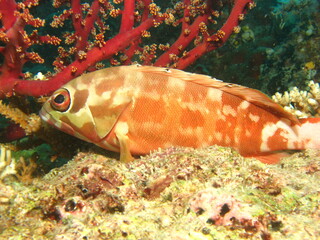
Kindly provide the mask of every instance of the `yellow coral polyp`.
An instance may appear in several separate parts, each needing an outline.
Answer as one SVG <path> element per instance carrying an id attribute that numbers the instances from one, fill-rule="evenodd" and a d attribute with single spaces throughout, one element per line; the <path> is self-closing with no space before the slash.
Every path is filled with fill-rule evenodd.
<path id="1" fill-rule="evenodd" d="M 304 64 L 306 65 L 304 66 L 306 70 L 311 70 L 315 69 L 315 63 L 312 61 L 310 61 Z"/>

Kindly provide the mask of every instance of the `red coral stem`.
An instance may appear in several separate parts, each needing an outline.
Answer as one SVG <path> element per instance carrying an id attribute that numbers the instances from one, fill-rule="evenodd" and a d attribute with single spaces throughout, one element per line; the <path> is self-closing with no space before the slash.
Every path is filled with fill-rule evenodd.
<path id="1" fill-rule="evenodd" d="M 135 1 L 133 0 L 125 0 L 124 3 L 124 9 L 122 13 L 122 19 L 119 33 L 123 33 L 132 29 L 134 25 L 134 19 Z"/>

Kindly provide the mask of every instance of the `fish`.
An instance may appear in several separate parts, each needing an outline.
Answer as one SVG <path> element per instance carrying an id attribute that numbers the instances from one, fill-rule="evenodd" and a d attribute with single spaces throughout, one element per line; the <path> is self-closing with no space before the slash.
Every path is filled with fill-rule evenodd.
<path id="1" fill-rule="evenodd" d="M 164 149 L 174 146 L 202 148 L 214 145 L 233 148 L 245 157 L 256 158 L 262 162 L 271 164 L 278 163 L 288 150 L 301 150 L 309 148 L 320 149 L 320 118 L 313 118 L 299 119 L 271 100 L 268 96 L 257 90 L 235 84 L 224 82 L 206 75 L 191 73 L 175 69 L 151 66 L 130 65 L 107 68 L 84 74 L 72 80 L 53 93 L 43 106 L 39 114 L 43 120 L 60 130 L 81 139 L 113 152 L 120 152 L 120 161 L 127 162 L 133 161 L 135 155 L 145 155 L 160 148 Z"/>

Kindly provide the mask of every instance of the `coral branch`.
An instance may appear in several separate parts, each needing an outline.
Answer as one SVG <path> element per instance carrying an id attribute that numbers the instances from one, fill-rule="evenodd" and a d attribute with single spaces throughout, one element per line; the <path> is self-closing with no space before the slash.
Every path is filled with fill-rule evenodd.
<path id="1" fill-rule="evenodd" d="M 97 47 L 92 48 L 86 55 L 85 59 L 75 61 L 67 67 L 61 72 L 56 74 L 54 77 L 47 81 L 26 81 L 20 80 L 16 81 L 16 84 L 14 90 L 17 94 L 24 95 L 41 96 L 45 91 L 50 93 L 69 81 L 71 79 L 79 75 L 85 71 L 89 66 L 95 63 L 104 59 L 108 59 L 112 57 L 114 53 L 119 51 L 123 49 L 129 45 L 134 39 L 140 37 L 141 32 L 143 29 L 151 27 L 153 23 L 152 19 L 149 19 L 138 27 L 129 31 L 117 35 L 105 43 L 104 47 L 101 48 Z"/>
<path id="2" fill-rule="evenodd" d="M 75 46 L 78 51 L 81 50 L 85 50 L 85 48 L 88 44 L 88 39 L 92 29 L 93 29 L 94 24 L 98 17 L 99 7 L 99 1 L 97 0 L 93 1 L 93 2 L 85 18 L 83 17 L 82 12 L 80 1 L 81 0 L 72 0 L 72 9 L 73 13 L 72 16 L 72 20 L 75 30 L 75 34 L 77 37 L 77 42 L 76 46 Z"/>
<path id="3" fill-rule="evenodd" d="M 16 15 L 15 17 L 14 11 L 15 11 L 17 6 L 15 1 L 13 0 L 2 0 L 0 6 L 0 11 L 2 15 L 1 17 L 2 23 L 4 29 L 10 29 L 14 24 L 16 20 Z"/>
<path id="4" fill-rule="evenodd" d="M 134 19 L 135 1 L 133 0 L 128 0 L 124 2 L 124 9 L 122 13 L 122 17 L 120 31 L 118 32 L 123 33 L 132 29 L 134 24 Z"/>
<path id="5" fill-rule="evenodd" d="M 214 50 L 223 45 L 227 41 L 230 36 L 235 30 L 235 29 L 239 24 L 247 10 L 247 8 L 252 8 L 254 5 L 253 1 L 249 0 L 235 0 L 234 7 L 231 12 L 229 17 L 225 23 L 220 30 L 216 33 L 208 37 L 200 44 L 190 51 L 186 57 L 180 58 L 177 63 L 176 68 L 183 69 L 190 65 L 206 53 Z"/>
<path id="6" fill-rule="evenodd" d="M 7 118 L 10 119 L 21 127 L 27 135 L 29 135 L 39 130 L 40 128 L 40 119 L 38 115 L 34 114 L 28 115 L 16 108 L 11 107 L 5 104 L 0 100 L 0 113 Z M 15 130 L 19 131 L 19 134 L 23 134 L 20 129 L 15 128 Z"/>

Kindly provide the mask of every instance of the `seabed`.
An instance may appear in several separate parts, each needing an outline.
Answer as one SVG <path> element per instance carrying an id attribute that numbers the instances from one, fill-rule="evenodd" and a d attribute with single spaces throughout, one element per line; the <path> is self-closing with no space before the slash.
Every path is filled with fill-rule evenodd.
<path id="1" fill-rule="evenodd" d="M 320 196 L 319 192 L 320 168 L 320 151 L 310 150 L 295 153 L 275 165 L 266 165 L 255 159 L 244 158 L 231 149 L 213 146 L 205 149 L 177 148 L 161 149 L 149 155 L 126 164 L 100 154 L 79 152 L 73 159 L 63 166 L 52 170 L 43 177 L 36 178 L 26 185 L 10 174 L 2 180 L 0 187 L 1 214 L 0 231 L 0 239 L 182 239 L 300 239 L 320 239 Z"/>

